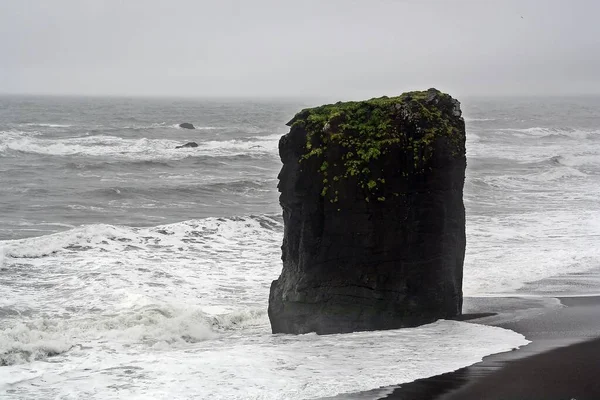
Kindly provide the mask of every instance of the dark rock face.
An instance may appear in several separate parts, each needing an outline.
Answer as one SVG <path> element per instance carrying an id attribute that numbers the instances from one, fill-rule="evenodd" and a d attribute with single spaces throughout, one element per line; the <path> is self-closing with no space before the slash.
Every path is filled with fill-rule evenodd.
<path id="1" fill-rule="evenodd" d="M 180 126 L 178 127 L 185 129 L 195 129 L 194 125 L 190 123 L 182 123 L 178 125 Z"/>
<path id="2" fill-rule="evenodd" d="M 198 144 L 195 142 L 189 142 L 183 145 L 178 146 L 174 147 L 177 149 L 184 148 L 193 148 L 198 147 Z"/>
<path id="3" fill-rule="evenodd" d="M 409 327 L 460 315 L 462 306 L 462 274 L 465 249 L 465 213 L 462 195 L 466 168 L 465 145 L 465 127 L 458 101 L 434 89 L 422 92 L 410 92 L 394 98 L 382 98 L 361 102 L 339 103 L 301 111 L 290 122 L 291 129 L 278 143 L 283 166 L 279 176 L 280 203 L 283 209 L 284 235 L 282 250 L 283 269 L 279 278 L 271 283 L 268 312 L 273 333 L 315 333 L 324 334 Z"/>

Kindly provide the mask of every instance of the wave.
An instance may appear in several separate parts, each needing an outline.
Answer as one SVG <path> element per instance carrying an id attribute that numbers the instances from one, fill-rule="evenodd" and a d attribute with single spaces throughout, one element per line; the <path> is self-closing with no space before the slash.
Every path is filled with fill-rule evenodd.
<path id="1" fill-rule="evenodd" d="M 225 193 L 247 195 L 267 192 L 271 192 L 272 188 L 276 186 L 275 179 L 270 179 L 268 180 L 239 180 L 227 182 L 219 182 L 206 184 L 196 188 L 195 191 L 200 192 L 221 193 Z"/>
<path id="2" fill-rule="evenodd" d="M 43 134 L 40 130 L 28 131 L 24 131 L 16 129 L 11 129 L 7 130 L 0 131 L 0 144 L 8 142 L 14 140 L 20 139 L 25 137 L 38 136 Z"/>
<path id="3" fill-rule="evenodd" d="M 134 233 L 132 229 L 110 225 L 100 224 L 83 226 L 63 232 L 32 238 L 3 241 L 5 257 L 20 258 L 33 258 L 44 257 L 66 249 L 72 249 L 104 244 L 109 247 L 110 243 L 120 240 L 130 240 Z"/>
<path id="4" fill-rule="evenodd" d="M 463 117 L 466 122 L 482 122 L 495 121 L 498 119 L 492 118 L 475 118 Z"/>
<path id="5" fill-rule="evenodd" d="M 0 331 L 0 366 L 20 364 L 59 355 L 82 346 L 104 348 L 109 345 L 114 348 L 124 346 L 139 346 L 157 348 L 174 347 L 216 338 L 220 333 L 249 328 L 268 323 L 265 310 L 254 309 L 242 310 L 220 315 L 212 315 L 204 312 L 201 307 L 179 307 L 168 304 L 154 304 L 132 309 L 119 310 L 111 313 L 85 314 L 65 319 L 59 317 L 49 318 L 39 318 L 24 322 L 20 322 L 9 328 Z"/>
<path id="6" fill-rule="evenodd" d="M 112 127 L 113 130 L 129 129 L 132 130 L 147 130 L 163 128 L 171 128 L 178 129 L 179 127 L 178 125 L 174 124 L 169 124 L 165 122 L 160 122 L 162 123 L 140 124 L 128 125 L 120 127 Z"/>
<path id="7" fill-rule="evenodd" d="M 36 329 L 33 329 L 25 324 L 18 324 L 17 326 L 4 330 L 0 330 L 0 367 L 5 366 L 24 363 L 42 359 L 63 353 L 69 350 L 72 346 L 61 337 L 63 335 L 48 335 Z"/>
<path id="8" fill-rule="evenodd" d="M 227 298 L 216 289 L 221 288 L 229 297 L 245 293 L 239 287 L 239 279 L 270 282 L 269 278 L 255 272 L 247 277 L 246 268 L 263 264 L 263 274 L 274 274 L 273 270 L 264 268 L 266 258 L 280 243 L 281 221 L 272 215 L 193 220 L 148 228 L 136 228 L 101 224 L 84 226 L 45 236 L 0 242 L 6 267 L 6 274 L 14 273 L 14 279 L 21 279 L 18 265 L 39 265 L 40 271 L 28 279 L 27 286 L 41 288 L 30 294 L 23 290 L 8 294 L 16 309 L 29 306 L 33 310 L 43 305 L 44 309 L 53 310 L 54 316 L 31 319 L 0 331 L 0 365 L 10 365 L 44 359 L 77 350 L 82 345 L 103 348 L 107 346 L 136 346 L 168 348 L 211 339 L 223 333 L 267 324 L 265 308 L 238 307 L 220 307 L 220 312 L 208 312 L 202 306 L 218 304 L 218 298 Z M 207 299 L 199 305 L 178 304 L 177 299 L 183 292 Z M 60 269 L 59 276 L 64 275 L 64 281 L 57 281 L 56 292 L 53 285 L 55 269 Z M 71 293 L 65 306 L 63 300 L 64 293 Z M 253 290 L 261 285 L 250 285 L 246 290 Z M 75 308 L 85 312 L 73 314 Z M 188 270 L 189 263 L 198 265 Z M 199 280 L 191 279 L 199 273 Z"/>
<path id="9" fill-rule="evenodd" d="M 530 184 L 534 182 L 542 183 L 578 179 L 587 178 L 589 175 L 576 168 L 567 166 L 562 164 L 562 157 L 553 157 L 550 159 L 539 162 L 527 164 L 531 171 L 523 173 L 492 176 L 475 179 L 468 179 L 466 183 L 471 187 L 479 186 L 481 189 L 496 188 L 500 188 L 504 190 L 522 190 L 531 189 Z"/>
<path id="10" fill-rule="evenodd" d="M 578 178 L 587 177 L 587 174 L 578 170 L 577 169 L 565 166 L 560 166 L 551 169 L 529 174 L 524 175 L 523 178 L 530 181 L 547 182 L 571 178 Z"/>
<path id="11" fill-rule="evenodd" d="M 196 173 L 180 174 L 172 174 L 162 173 L 161 178 L 163 183 L 146 185 L 142 187 L 122 186 L 113 186 L 86 190 L 77 193 L 84 199 L 102 200 L 127 199 L 169 200 L 176 196 L 182 198 L 196 199 L 200 196 L 210 196 L 214 195 L 221 196 L 231 194 L 236 196 L 241 195 L 247 197 L 262 196 L 266 193 L 271 192 L 276 185 L 276 179 L 253 179 L 229 180 L 206 177 L 204 182 L 199 183 Z M 75 207 L 75 205 L 68 205 L 68 207 Z M 150 164 L 155 167 L 158 164 Z M 167 187 L 165 182 L 169 182 Z"/>
<path id="12" fill-rule="evenodd" d="M 62 232 L 31 238 L 2 241 L 4 252 L 4 257 L 19 258 L 37 258 L 44 257 L 61 252 L 69 252 L 92 249 L 107 252 L 120 252 L 135 246 L 139 249 L 150 250 L 162 245 L 168 247 L 175 245 L 181 245 L 193 241 L 197 242 L 209 236 L 214 239 L 218 237 L 225 238 L 242 234 L 256 235 L 257 231 L 266 230 L 278 232 L 282 230 L 282 220 L 277 216 L 264 215 L 258 216 L 223 218 L 210 218 L 193 220 L 147 228 L 137 228 L 104 224 L 85 225 Z"/>
<path id="13" fill-rule="evenodd" d="M 107 161 L 99 162 L 88 161 L 84 162 L 69 162 L 65 164 L 65 168 L 76 170 L 104 170 L 112 167 L 119 169 L 123 169 L 123 162 L 111 162 Z M 128 160 L 127 162 L 129 166 L 144 168 L 150 167 L 169 168 L 175 167 L 167 161 L 155 160 Z"/>
<path id="14" fill-rule="evenodd" d="M 194 126 L 194 130 L 224 130 L 231 129 L 231 127 L 223 126 Z M 174 124 L 169 126 L 178 129 L 184 129 L 180 127 L 179 124 Z"/>
<path id="15" fill-rule="evenodd" d="M 90 341 L 94 331 L 107 342 L 115 341 L 146 346 L 173 346 L 200 341 L 213 335 L 247 329 L 266 323 L 265 307 L 270 282 L 275 279 L 281 268 L 279 255 L 283 228 L 280 216 L 259 215 L 246 217 L 200 219 L 146 228 L 139 228 L 101 224 L 83 226 L 53 234 L 25 239 L 1 241 L 5 258 L 2 275 L 6 282 L 0 307 L 16 311 L 15 320 L 46 321 L 64 324 L 37 336 L 43 339 L 33 343 L 36 353 L 12 344 L 4 353 L 22 360 L 49 356 L 44 350 L 47 343 L 61 339 L 60 333 L 66 330 L 69 340 L 63 341 L 62 352 L 69 351 L 71 346 Z"/>
<path id="16" fill-rule="evenodd" d="M 178 123 L 156 122 L 154 123 L 147 123 L 123 125 L 104 125 L 88 126 L 89 134 L 100 135 L 124 131 L 133 131 L 138 132 L 165 129 L 181 130 L 192 134 L 196 131 L 235 131 L 244 132 L 250 134 L 257 134 L 262 132 L 262 130 L 252 127 L 243 126 L 239 127 L 233 126 L 195 126 L 195 130 L 188 130 L 181 128 Z"/>
<path id="17" fill-rule="evenodd" d="M 551 157 L 550 162 L 557 165 L 562 165 L 570 167 L 577 167 L 595 165 L 600 165 L 600 153 L 592 151 L 588 151 L 586 152 L 578 153 L 566 155 L 562 155 Z"/>
<path id="18" fill-rule="evenodd" d="M 280 268 L 274 255 L 281 242 L 282 221 L 274 216 L 257 216 L 194 220 L 147 228 L 136 228 L 102 224 L 82 226 L 62 232 L 38 237 L 0 242 L 4 259 L 4 275 L 11 282 L 19 282 L 16 288 L 6 286 L 6 307 L 13 309 L 21 322 L 0 330 L 0 365 L 12 365 L 78 351 L 82 346 L 119 351 L 120 347 L 171 348 L 214 338 L 224 333 L 267 325 L 265 307 L 252 307 Z M 19 310 L 35 310 L 44 309 L 43 317 L 32 317 L 26 321 Z M 31 272 L 23 283 L 23 264 Z M 194 305 L 190 306 L 187 298 L 194 298 Z"/>
<path id="19" fill-rule="evenodd" d="M 546 137 L 565 137 L 575 139 L 583 139 L 600 137 L 600 131 L 596 130 L 585 130 L 569 128 L 557 128 L 535 127 L 521 129 L 515 128 L 495 129 L 493 130 L 507 132 L 519 135 L 523 137 L 537 137 L 541 138 Z"/>
<path id="20" fill-rule="evenodd" d="M 465 257 L 464 276 L 464 293 L 489 295 L 495 293 L 511 294 L 523 287 L 524 283 L 537 281 L 546 278 L 587 271 L 597 266 L 600 259 L 600 250 L 596 244 L 600 231 L 600 221 L 595 212 L 579 210 L 575 207 L 566 207 L 562 192 L 559 191 L 549 194 L 551 203 L 545 207 L 540 207 L 537 199 L 544 193 L 534 193 L 528 196 L 519 196 L 518 203 L 529 204 L 529 209 L 520 208 L 521 213 L 510 215 L 470 215 L 467 226 L 469 246 Z M 493 197 L 489 206 L 494 207 L 498 200 Z"/>
<path id="21" fill-rule="evenodd" d="M 42 127 L 55 128 L 66 128 L 73 127 L 73 125 L 67 124 L 46 123 L 45 123 L 25 123 L 24 126 Z"/>
<path id="22" fill-rule="evenodd" d="M 57 372 L 55 363 L 7 367 L 17 375 L 8 384 L 13 388 L 17 387 L 20 394 L 35 396 L 43 385 L 45 395 L 62 393 L 81 394 L 83 386 L 87 397 L 102 398 L 109 388 L 126 386 L 130 395 L 143 394 L 147 397 L 167 393 L 169 398 L 178 399 L 210 397 L 216 399 L 302 399 L 344 395 L 407 382 L 455 370 L 475 363 L 490 354 L 512 350 L 530 343 L 522 335 L 505 329 L 463 322 L 442 320 L 425 326 L 396 330 L 354 333 L 341 335 L 271 335 L 265 326 L 255 334 L 221 337 L 217 340 L 201 340 L 194 345 L 166 346 L 163 340 L 150 347 L 131 346 L 129 341 L 118 347 L 122 334 L 104 345 L 100 340 L 86 341 L 70 350 L 73 356 L 60 362 L 61 367 Z"/>
<path id="23" fill-rule="evenodd" d="M 114 127 L 111 129 L 116 129 L 145 130 L 165 128 L 180 129 L 184 129 L 179 126 L 179 123 L 173 124 L 174 123 L 160 122 L 162 123 L 140 124 L 128 125 L 120 127 Z M 211 126 L 195 126 L 195 130 L 224 130 L 229 129 L 229 127 Z"/>
<path id="24" fill-rule="evenodd" d="M 257 156 L 277 154 L 277 148 L 280 135 L 257 136 L 243 139 L 200 141 L 198 147 L 177 149 L 175 147 L 182 144 L 180 140 L 142 138 L 138 139 L 127 139 L 119 137 L 102 135 L 50 140 L 42 138 L 33 137 L 29 134 L 25 136 L 19 133 L 15 133 L 11 135 L 3 136 L 0 140 L 0 151 L 5 152 L 9 150 L 14 152 L 61 156 L 90 156 L 142 160 L 181 159 L 191 156 L 198 156 L 213 157 L 243 155 L 248 154 Z"/>
<path id="25" fill-rule="evenodd" d="M 14 129 L 8 130 L 0 131 L 0 155 L 2 155 L 10 150 L 9 143 L 19 142 L 23 140 L 28 140 L 33 136 L 41 135 L 42 133 L 38 131 L 23 131 Z"/>
<path id="26" fill-rule="evenodd" d="M 28 278 L 25 286 L 37 288 L 33 294 L 21 289 L 13 293 L 7 286 L 8 306 L 18 310 L 24 307 L 35 310 L 42 304 L 45 312 L 55 316 L 33 318 L 0 331 L 0 365 L 10 365 L 39 360 L 77 350 L 82 345 L 103 348 L 107 346 L 136 346 L 169 348 L 214 338 L 220 334 L 267 324 L 266 310 L 239 305 L 231 310 L 232 301 L 226 301 L 217 313 L 209 309 L 223 299 L 260 288 L 260 283 L 240 290 L 240 280 L 270 282 L 274 269 L 264 268 L 265 262 L 280 243 L 281 221 L 272 215 L 194 220 L 148 228 L 136 228 L 102 224 L 82 226 L 62 232 L 38 237 L 0 242 L 7 275 L 13 273 L 14 280 L 22 279 L 19 265 L 37 265 L 41 270 Z M 183 293 L 205 299 L 192 306 L 178 297 Z M 262 264 L 262 275 L 256 271 L 251 274 L 245 270 Z M 63 293 L 71 293 L 64 304 Z"/>

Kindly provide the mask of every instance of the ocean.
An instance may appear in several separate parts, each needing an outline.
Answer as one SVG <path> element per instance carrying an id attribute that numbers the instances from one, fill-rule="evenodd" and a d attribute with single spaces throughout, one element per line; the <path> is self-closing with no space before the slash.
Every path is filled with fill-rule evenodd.
<path id="1" fill-rule="evenodd" d="M 222 100 L 0 96 L 0 399 L 314 399 L 364 391 L 364 398 L 379 398 L 387 392 L 371 390 L 447 372 L 478 362 L 486 355 L 510 350 L 529 343 L 522 335 L 505 329 L 458 321 L 440 321 L 417 328 L 338 335 L 272 335 L 266 313 L 270 283 L 280 275 L 283 226 L 276 187 L 280 162 L 277 150 L 278 138 L 287 132 L 286 122 L 300 109 L 321 103 L 307 100 Z M 600 292 L 600 97 L 530 98 L 460 98 L 467 128 L 467 172 L 464 196 L 467 215 L 467 248 L 464 271 L 464 293 L 466 297 L 586 295 Z M 197 148 L 174 149 L 190 140 L 199 143 Z M 196 131 L 178 128 L 181 122 L 194 123 Z"/>

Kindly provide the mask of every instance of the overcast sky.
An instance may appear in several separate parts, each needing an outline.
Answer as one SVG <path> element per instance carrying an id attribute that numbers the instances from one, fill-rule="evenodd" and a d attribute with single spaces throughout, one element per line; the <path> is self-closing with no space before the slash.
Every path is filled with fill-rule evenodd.
<path id="1" fill-rule="evenodd" d="M 0 0 L 0 93 L 120 95 L 223 96 L 290 96 L 359 97 L 397 94 L 406 90 L 436 87 L 455 95 L 502 94 L 600 94 L 600 0 L 594 0 L 168 0 Z"/>

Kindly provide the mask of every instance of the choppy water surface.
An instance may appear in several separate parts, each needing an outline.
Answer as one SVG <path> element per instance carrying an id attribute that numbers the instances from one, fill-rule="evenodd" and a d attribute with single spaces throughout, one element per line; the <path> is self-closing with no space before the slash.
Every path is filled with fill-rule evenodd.
<path id="1" fill-rule="evenodd" d="M 442 373 L 474 363 L 487 354 L 508 350 L 527 343 L 521 335 L 502 329 L 446 320 L 414 329 L 326 336 L 270 335 L 266 308 L 270 282 L 279 275 L 282 226 L 276 188 L 279 166 L 277 142 L 291 116 L 312 102 L 43 98 L 0 98 L 0 289 L 0 397 L 15 399 L 52 398 L 215 398 L 306 399 L 372 389 Z M 576 276 L 600 268 L 600 99 L 588 98 L 550 99 L 465 99 L 462 104 L 468 131 L 468 165 L 465 192 L 467 215 L 467 249 L 464 287 L 466 295 L 494 295 L 510 293 L 585 293 L 598 287 L 574 284 L 561 276 Z M 199 128 L 192 131 L 177 128 L 180 122 L 191 122 Z M 199 143 L 198 148 L 174 149 L 189 140 Z"/>

